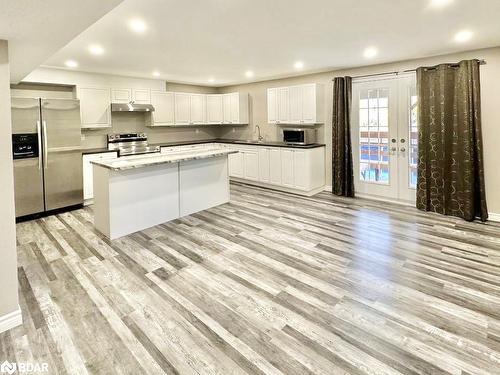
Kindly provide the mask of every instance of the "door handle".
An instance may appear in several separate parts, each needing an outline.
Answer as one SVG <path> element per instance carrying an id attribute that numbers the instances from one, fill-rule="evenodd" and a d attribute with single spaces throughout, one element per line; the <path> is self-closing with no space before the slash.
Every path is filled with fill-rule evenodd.
<path id="1" fill-rule="evenodd" d="M 38 169 L 41 170 L 42 166 L 42 157 L 41 152 L 42 148 L 41 129 L 41 125 L 39 119 L 36 123 L 37 127 L 37 131 L 38 147 Z"/>
<path id="2" fill-rule="evenodd" d="M 42 121 L 43 133 L 43 141 L 44 145 L 43 149 L 44 161 L 44 169 L 47 169 L 48 167 L 48 158 L 47 141 L 47 137 L 46 122 L 44 121 Z"/>

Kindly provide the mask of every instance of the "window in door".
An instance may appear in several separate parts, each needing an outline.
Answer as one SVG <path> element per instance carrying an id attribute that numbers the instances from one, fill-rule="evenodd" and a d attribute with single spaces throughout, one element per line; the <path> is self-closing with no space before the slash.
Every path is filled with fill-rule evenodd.
<path id="1" fill-rule="evenodd" d="M 408 150 L 409 156 L 408 160 L 409 180 L 409 188 L 416 189 L 417 183 L 417 176 L 418 154 L 418 137 L 417 116 L 418 104 L 417 100 L 416 87 L 412 86 L 410 90 L 410 96 L 409 101 L 410 105 L 409 112 L 409 137 Z"/>
<path id="2" fill-rule="evenodd" d="M 387 89 L 372 89 L 361 91 L 359 101 L 359 166 L 360 180 L 368 183 L 389 184 L 390 180 L 389 136 L 389 93 Z"/>

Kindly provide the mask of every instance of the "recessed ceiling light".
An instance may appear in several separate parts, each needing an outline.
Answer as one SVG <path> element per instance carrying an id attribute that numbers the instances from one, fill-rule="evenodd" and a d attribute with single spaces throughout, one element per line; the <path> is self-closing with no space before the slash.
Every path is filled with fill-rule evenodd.
<path id="1" fill-rule="evenodd" d="M 250 70 L 249 70 L 245 72 L 245 76 L 248 78 L 250 78 L 254 76 L 254 72 Z"/>
<path id="2" fill-rule="evenodd" d="M 132 30 L 138 33 L 142 33 L 145 31 L 147 27 L 144 21 L 140 19 L 132 19 L 131 21 L 130 19 L 129 25 Z"/>
<path id="3" fill-rule="evenodd" d="M 430 2 L 430 6 L 434 8 L 442 8 L 452 3 L 455 0 L 431 0 Z"/>
<path id="4" fill-rule="evenodd" d="M 473 33 L 471 31 L 467 30 L 463 30 L 455 34 L 454 38 L 456 42 L 462 43 L 468 41 L 472 38 Z"/>
<path id="5" fill-rule="evenodd" d="M 301 61 L 296 61 L 294 65 L 295 69 L 302 69 L 304 67 L 304 63 Z"/>
<path id="6" fill-rule="evenodd" d="M 215 79 L 213 78 L 209 78 L 208 81 L 210 83 L 214 83 L 215 81 Z"/>
<path id="7" fill-rule="evenodd" d="M 378 53 L 378 50 L 374 47 L 369 47 L 364 50 L 364 57 L 367 58 L 371 58 L 375 57 Z"/>
<path id="8" fill-rule="evenodd" d="M 104 52 L 104 48 L 99 45 L 92 45 L 88 48 L 90 52 L 90 53 L 94 55 L 102 55 Z"/>
<path id="9" fill-rule="evenodd" d="M 158 71 L 153 71 L 152 75 L 156 77 L 159 77 L 160 76 L 160 72 Z"/>
<path id="10" fill-rule="evenodd" d="M 72 68 L 74 68 L 78 66 L 78 63 L 76 61 L 72 60 L 67 60 L 65 63 L 66 66 Z"/>

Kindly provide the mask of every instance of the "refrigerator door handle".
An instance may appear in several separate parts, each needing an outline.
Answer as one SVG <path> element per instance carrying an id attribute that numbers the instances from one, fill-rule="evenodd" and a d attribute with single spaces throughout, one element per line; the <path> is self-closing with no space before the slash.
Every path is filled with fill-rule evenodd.
<path id="1" fill-rule="evenodd" d="M 43 129 L 43 143 L 44 141 L 43 149 L 44 165 L 44 169 L 47 169 L 48 167 L 48 155 L 47 142 L 47 138 L 46 121 L 42 121 Z"/>
<path id="2" fill-rule="evenodd" d="M 41 128 L 41 124 L 39 120 L 35 123 L 37 124 L 37 129 L 38 147 L 38 169 L 41 170 L 42 166 L 42 156 L 40 151 L 42 150 Z"/>

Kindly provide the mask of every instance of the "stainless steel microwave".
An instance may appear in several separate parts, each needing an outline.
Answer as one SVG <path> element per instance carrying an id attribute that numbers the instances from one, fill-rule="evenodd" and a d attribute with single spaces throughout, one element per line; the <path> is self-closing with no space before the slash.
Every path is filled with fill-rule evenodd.
<path id="1" fill-rule="evenodd" d="M 316 129 L 291 128 L 284 128 L 283 131 L 283 141 L 288 144 L 293 145 L 305 145 L 312 144 L 316 142 Z"/>

